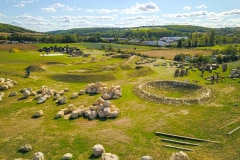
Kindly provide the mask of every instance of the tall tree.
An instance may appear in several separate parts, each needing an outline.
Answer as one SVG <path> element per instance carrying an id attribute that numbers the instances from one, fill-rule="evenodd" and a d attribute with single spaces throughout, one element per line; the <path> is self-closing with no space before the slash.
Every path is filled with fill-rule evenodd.
<path id="1" fill-rule="evenodd" d="M 212 28 L 210 35 L 210 37 L 209 42 L 211 46 L 214 46 L 214 42 L 215 36 L 214 30 Z"/>

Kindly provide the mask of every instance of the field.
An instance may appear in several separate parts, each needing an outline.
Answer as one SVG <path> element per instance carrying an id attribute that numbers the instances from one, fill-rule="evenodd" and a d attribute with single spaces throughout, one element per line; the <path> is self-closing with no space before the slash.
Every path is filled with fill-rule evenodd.
<path id="1" fill-rule="evenodd" d="M 209 50 L 201 50 L 185 49 L 163 49 L 159 50 L 155 50 L 147 51 L 140 52 L 140 53 L 154 57 L 158 57 L 159 58 L 164 57 L 166 59 L 171 59 L 171 60 L 173 59 L 175 55 L 182 53 L 186 54 L 191 55 L 193 56 L 198 54 L 199 55 L 203 54 L 204 55 L 210 55 L 211 53 L 211 51 Z"/>
<path id="2" fill-rule="evenodd" d="M 173 74 L 176 68 L 169 65 L 170 59 L 174 54 L 183 52 L 193 54 L 202 52 L 198 50 L 158 50 L 154 48 L 143 46 L 117 46 L 116 48 L 131 50 L 136 47 L 138 52 L 167 57 L 164 59 L 159 59 L 155 62 L 143 65 L 137 70 L 135 62 L 142 58 L 135 56 L 128 59 L 114 58 L 104 55 L 105 51 L 95 49 L 96 44 L 79 43 L 68 45 L 80 47 L 85 53 L 90 53 L 91 57 L 47 56 L 41 56 L 37 49 L 46 46 L 63 45 L 65 44 L 41 44 L 25 46 L 6 46 L 0 50 L 0 77 L 15 80 L 19 82 L 8 90 L 0 91 L 4 96 L 0 102 L 0 160 L 10 160 L 18 158 L 32 159 L 35 152 L 43 152 L 46 159 L 61 159 L 62 155 L 69 152 L 73 154 L 73 160 L 101 159 L 101 157 L 92 157 L 92 147 L 96 144 L 102 144 L 107 152 L 118 155 L 120 160 L 138 160 L 144 155 L 148 155 L 157 160 L 169 160 L 172 154 L 181 151 L 177 149 L 164 147 L 165 144 L 194 149 L 194 151 L 185 151 L 191 160 L 235 160 L 240 158 L 240 129 L 230 135 L 226 134 L 240 125 L 239 113 L 240 98 L 240 79 L 227 78 L 226 82 L 213 84 L 201 77 L 201 73 L 198 69 L 189 70 L 188 76 L 174 78 Z M 175 80 L 198 84 L 211 89 L 212 94 L 210 99 L 203 104 L 183 105 L 176 106 L 150 102 L 139 98 L 134 92 L 135 87 L 144 82 L 157 80 Z M 102 94 L 85 94 L 75 99 L 70 99 L 71 94 L 85 88 L 90 83 L 94 83 L 99 81 L 104 82 L 107 86 L 120 85 L 122 89 L 122 97 L 109 101 L 121 110 L 119 116 L 113 119 L 96 119 L 92 120 L 82 117 L 72 120 L 65 118 L 53 119 L 59 110 L 65 108 L 70 104 L 87 107 L 93 104 Z M 68 88 L 69 92 L 63 94 L 69 98 L 66 104 L 58 105 L 55 100 L 49 99 L 44 104 L 38 104 L 33 95 L 23 100 L 20 90 L 31 87 L 35 91 L 39 90 L 42 85 L 58 91 Z M 161 132 L 216 141 L 220 143 L 202 142 L 172 138 L 174 140 L 180 140 L 199 144 L 203 146 L 192 146 L 176 144 L 160 141 L 164 138 L 172 139 L 165 136 L 157 136 L 155 132 Z M 240 62 L 229 63 L 227 72 L 221 72 L 221 66 L 213 72 L 220 72 L 221 76 L 227 77 L 230 73 L 230 69 L 240 66 Z M 18 151 L 23 144 L 31 144 L 32 151 L 24 153 Z M 37 118 L 31 118 L 37 110 L 43 110 L 44 116 Z M 25 70 L 29 66 L 32 70 L 29 78 L 25 78 Z M 17 96 L 11 97 L 7 96 L 14 91 L 18 92 Z M 177 93 L 168 92 L 167 95 L 175 97 Z M 208 77 L 214 73 L 205 72 L 204 77 Z M 9 52 L 12 48 L 16 48 L 17 52 Z M 162 66 L 162 63 L 167 63 L 167 66 Z M 209 50 L 203 53 L 209 54 Z"/>

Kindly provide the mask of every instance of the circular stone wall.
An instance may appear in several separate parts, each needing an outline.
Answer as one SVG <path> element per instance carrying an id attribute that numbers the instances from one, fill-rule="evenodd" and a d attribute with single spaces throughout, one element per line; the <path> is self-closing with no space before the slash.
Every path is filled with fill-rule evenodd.
<path id="1" fill-rule="evenodd" d="M 210 99 L 211 91 L 211 90 L 205 87 L 195 84 L 177 81 L 152 81 L 150 82 L 142 83 L 135 88 L 135 94 L 136 94 L 140 97 L 146 100 L 159 103 L 171 104 L 176 105 L 188 105 L 201 103 L 205 102 L 209 97 Z"/>

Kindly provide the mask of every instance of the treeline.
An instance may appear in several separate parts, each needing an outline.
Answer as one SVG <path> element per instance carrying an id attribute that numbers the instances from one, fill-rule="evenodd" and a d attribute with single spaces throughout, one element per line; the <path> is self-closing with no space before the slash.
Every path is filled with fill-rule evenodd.
<path id="1" fill-rule="evenodd" d="M 197 55 L 191 56 L 193 55 L 181 53 L 176 55 L 174 58 L 174 61 L 184 62 L 188 61 L 194 63 L 203 63 L 205 64 L 210 63 L 214 63 L 215 62 L 219 64 L 230 62 L 238 61 L 240 58 L 238 54 L 239 50 L 238 52 L 237 46 L 233 46 L 231 45 L 226 48 L 222 50 L 216 50 L 212 51 L 212 55 L 211 56 Z"/>
<path id="2" fill-rule="evenodd" d="M 0 35 L 0 40 L 3 41 L 18 41 L 16 42 L 30 41 L 46 43 L 64 43 L 89 42 L 106 42 L 123 43 L 127 43 L 131 40 L 133 40 L 137 43 L 140 43 L 144 41 L 157 41 L 163 37 L 187 37 L 187 39 L 180 39 L 177 44 L 175 42 L 172 47 L 185 48 L 203 46 L 211 46 L 216 45 L 236 43 L 240 43 L 240 28 L 225 28 L 215 29 L 197 26 L 185 25 L 177 25 L 157 26 L 151 27 L 147 26 L 143 27 L 127 28 L 82 28 L 66 30 L 54 31 L 41 34 L 25 34 L 24 32 L 29 31 L 23 28 L 5 24 L 0 24 L 0 32 L 7 32 L 11 34 L 7 35 Z"/>

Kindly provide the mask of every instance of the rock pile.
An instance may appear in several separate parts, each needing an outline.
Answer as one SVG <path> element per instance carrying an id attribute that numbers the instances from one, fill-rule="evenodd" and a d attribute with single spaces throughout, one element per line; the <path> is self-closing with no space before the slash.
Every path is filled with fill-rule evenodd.
<path id="1" fill-rule="evenodd" d="M 122 90 L 120 86 L 116 86 L 112 85 L 113 86 L 109 87 L 104 83 L 100 82 L 95 82 L 97 83 L 92 83 L 88 84 L 85 90 L 86 93 L 89 94 L 97 94 L 101 93 L 102 95 L 101 97 L 106 100 L 113 99 L 117 99 L 121 97 L 122 95 Z"/>
<path id="2" fill-rule="evenodd" d="M 0 90 L 6 90 L 10 89 L 15 85 L 18 83 L 14 80 L 2 78 L 0 78 Z"/>
<path id="3" fill-rule="evenodd" d="M 88 84 L 85 90 L 86 93 L 89 94 L 97 94 L 101 93 L 103 87 L 106 87 L 106 84 L 101 82 L 95 82 L 97 83 L 92 83 Z"/>
<path id="4" fill-rule="evenodd" d="M 104 99 L 100 97 L 94 102 L 95 103 L 87 108 L 82 107 L 84 106 L 77 107 L 72 104 L 68 105 L 68 107 L 61 110 L 55 115 L 55 118 L 59 118 L 64 117 L 64 115 L 70 114 L 70 119 L 75 119 L 82 116 L 89 118 L 91 120 L 98 118 L 96 117 L 103 118 L 116 118 L 119 114 L 120 112 L 118 108 L 109 101 Z"/>
<path id="5" fill-rule="evenodd" d="M 120 86 L 116 86 L 112 85 L 111 87 L 103 87 L 102 91 L 102 95 L 101 97 L 106 100 L 113 99 L 117 99 L 121 97 L 122 95 L 122 90 Z"/>

